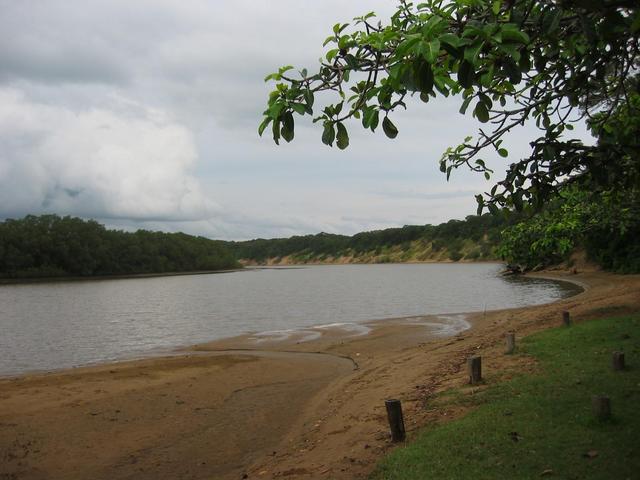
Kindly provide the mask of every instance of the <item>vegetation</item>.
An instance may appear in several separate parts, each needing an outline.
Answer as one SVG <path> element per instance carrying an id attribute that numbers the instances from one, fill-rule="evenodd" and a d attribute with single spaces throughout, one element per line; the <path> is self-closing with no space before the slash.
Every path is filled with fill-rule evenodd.
<path id="1" fill-rule="evenodd" d="M 540 206 L 563 185 L 574 184 L 585 190 L 602 187 L 611 188 L 638 180 L 637 168 L 630 171 L 624 158 L 629 154 L 637 156 L 638 142 L 590 146 L 567 136 L 574 123 L 587 116 L 596 130 L 603 128 L 611 114 L 629 102 L 629 93 L 638 87 L 629 83 L 640 62 L 640 4 L 634 0 L 576 0 L 559 2 L 555 0 L 431 0 L 415 4 L 399 0 L 397 10 L 386 26 L 376 20 L 373 12 L 354 19 L 353 25 L 338 23 L 323 44 L 329 47 L 317 72 L 297 71 L 289 65 L 266 77 L 276 83 L 259 129 L 260 135 L 270 124 L 274 141 L 294 139 L 294 115 L 314 114 L 314 97 L 322 91 L 334 94 L 335 103 L 323 107 L 313 121 L 323 123 L 322 142 L 343 149 L 349 145 L 346 119 L 359 119 L 365 129 L 375 131 L 379 124 L 390 139 L 399 134 L 390 116 L 406 106 L 407 96 L 416 95 L 426 104 L 437 96 L 461 96 L 460 113 L 470 112 L 481 123 L 490 125 L 479 130 L 477 139 L 467 138 L 458 146 L 447 149 L 440 161 L 441 170 L 447 174 L 464 165 L 489 177 L 493 170 L 479 156 L 490 151 L 506 158 L 510 153 L 502 146 L 503 137 L 518 126 L 532 121 L 540 130 L 540 137 L 532 142 L 531 155 L 512 163 L 505 175 L 485 196 L 478 195 L 479 211 L 486 205 L 494 212 L 501 206 L 521 208 L 525 202 Z"/>
<path id="2" fill-rule="evenodd" d="M 230 242 L 226 244 L 237 258 L 262 263 L 287 257 L 294 263 L 333 261 L 339 258 L 365 263 L 375 263 L 450 259 L 456 261 L 464 258 L 474 260 L 497 259 L 494 251 L 500 237 L 500 231 L 509 224 L 515 222 L 517 217 L 505 217 L 486 214 L 481 216 L 468 216 L 464 221 L 454 220 L 438 225 L 410 226 L 360 233 L 350 236 L 322 233 L 315 235 L 299 236 L 277 239 L 262 239 L 240 242 Z"/>
<path id="3" fill-rule="evenodd" d="M 564 186 L 542 212 L 504 231 L 499 253 L 509 261 L 530 268 L 539 265 L 549 265 L 566 259 L 576 246 L 585 248 L 590 257 L 605 268 L 625 273 L 640 272 L 640 151 L 638 147 L 640 134 L 640 94 L 631 94 L 628 103 L 611 112 L 611 116 L 603 122 L 588 122 L 598 140 L 597 147 L 603 150 L 617 151 L 620 156 L 616 163 L 624 165 L 627 175 L 624 185 L 620 179 L 614 187 L 600 187 L 587 191 L 575 185 Z M 627 152 L 619 151 L 622 146 Z"/>
<path id="4" fill-rule="evenodd" d="M 580 248 L 585 250 L 589 258 L 604 268 L 621 273 L 632 273 L 640 271 L 640 244 L 638 240 L 640 233 L 640 204 L 635 193 L 631 196 L 626 192 L 606 192 L 598 194 L 590 194 L 574 189 L 568 189 L 563 192 L 541 212 L 503 231 L 500 245 L 496 253 L 510 263 L 519 265 L 522 270 L 548 266 L 566 261 L 575 249 Z"/>
<path id="5" fill-rule="evenodd" d="M 342 149 L 349 147 L 348 119 L 359 120 L 364 128 L 374 131 L 380 126 L 387 137 L 395 139 L 399 131 L 391 119 L 412 95 L 427 103 L 438 96 L 460 96 L 460 114 L 470 113 L 483 125 L 475 140 L 468 136 L 459 146 L 449 148 L 440 158 L 440 167 L 448 179 L 453 169 L 465 166 L 490 178 L 493 171 L 480 155 L 510 156 L 502 141 L 513 129 L 532 121 L 541 133 L 532 141 L 529 156 L 510 163 L 504 177 L 483 195 L 477 195 L 478 211 L 528 211 L 530 218 L 507 230 L 500 252 L 506 260 L 530 268 L 564 260 L 575 246 L 585 246 L 593 259 L 617 271 L 640 271 L 638 209 L 640 176 L 640 85 L 637 74 L 640 63 L 640 3 L 632 0 L 541 0 L 431 0 L 415 4 L 402 0 L 387 25 L 377 21 L 373 12 L 354 19 L 353 24 L 337 23 L 323 44 L 329 48 L 315 73 L 286 66 L 265 78 L 276 82 L 259 133 L 270 126 L 275 143 L 294 139 L 294 115 L 314 115 L 314 98 L 321 93 L 333 103 L 321 106 L 313 121 L 323 124 L 322 143 Z M 592 146 L 570 136 L 574 123 L 586 120 L 598 142 Z"/>
<path id="6" fill-rule="evenodd" d="M 78 218 L 44 215 L 40 216 L 28 216 L 19 220 L 10 219 L 0 223 L 0 277 L 10 278 L 110 275 L 215 270 L 233 268 L 238 265 L 232 255 L 220 242 L 179 233 L 165 233 L 140 230 L 134 233 L 110 230 L 92 220 L 86 221 Z"/>
<path id="7" fill-rule="evenodd" d="M 566 329 L 549 330 L 525 339 L 519 355 L 532 355 L 539 363 L 539 373 L 522 375 L 508 382 L 493 385 L 491 371 L 487 379 L 489 388 L 470 394 L 471 387 L 446 392 L 434 401 L 433 408 L 442 408 L 454 404 L 478 407 L 461 419 L 425 429 L 409 445 L 394 450 L 379 466 L 372 478 L 385 480 L 400 479 L 445 478 L 450 479 L 540 478 L 591 479 L 635 478 L 640 467 L 637 437 L 640 421 L 635 408 L 640 398 L 640 371 L 636 366 L 639 351 L 637 339 L 640 335 L 640 316 L 595 320 Z M 597 421 L 591 413 L 591 396 L 606 393 L 611 399 L 613 417 L 608 421 Z M 631 366 L 626 371 L 616 372 L 611 369 L 611 353 L 616 350 L 624 351 Z"/>

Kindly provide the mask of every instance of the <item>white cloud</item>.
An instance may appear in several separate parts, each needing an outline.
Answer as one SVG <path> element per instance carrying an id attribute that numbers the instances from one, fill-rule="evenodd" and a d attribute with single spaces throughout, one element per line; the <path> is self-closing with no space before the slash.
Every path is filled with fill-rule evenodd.
<path id="1" fill-rule="evenodd" d="M 0 215 L 5 216 L 44 211 L 104 218 L 163 219 L 191 220 L 209 218 L 218 211 L 217 205 L 207 197 L 191 171 L 197 159 L 197 154 L 191 133 L 184 127 L 172 121 L 165 113 L 118 99 L 112 99 L 112 109 L 94 108 L 77 111 L 61 106 L 46 105 L 32 101 L 15 89 L 0 89 L 0 172 Z"/>
<path id="2" fill-rule="evenodd" d="M 349 123 L 352 147 L 343 152 L 322 146 L 317 125 L 311 126 L 308 116 L 297 124 L 294 144 L 274 146 L 268 135 L 258 140 L 256 131 L 270 87 L 262 78 L 285 63 L 314 70 L 331 26 L 372 10 L 385 22 L 397 4 L 388 0 L 349 1 L 251 0 L 218 1 L 204 0 L 65 0 L 0 0 L 0 216 L 50 212 L 96 218 L 114 226 L 181 230 L 223 238 L 250 238 L 331 231 L 345 233 L 408 223 L 435 223 L 475 212 L 473 193 L 488 189 L 482 177 L 461 170 L 454 173 L 449 184 L 438 170 L 437 160 L 446 147 L 458 144 L 465 136 L 476 132 L 476 120 L 458 114 L 460 98 L 424 103 L 412 100 L 407 111 L 392 115 L 401 133 L 395 141 L 362 130 L 356 121 Z M 514 160 L 527 154 L 529 141 L 539 133 L 525 127 L 505 141 Z M 508 162 L 489 153 L 486 157 L 499 179 Z M 468 198 L 454 194 L 469 191 Z"/>

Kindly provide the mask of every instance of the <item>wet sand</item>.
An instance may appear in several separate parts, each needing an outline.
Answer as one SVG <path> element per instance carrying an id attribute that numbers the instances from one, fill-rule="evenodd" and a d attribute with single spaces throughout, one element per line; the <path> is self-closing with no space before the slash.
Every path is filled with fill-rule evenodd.
<path id="1" fill-rule="evenodd" d="M 68 370 L 64 372 L 0 379 L 0 479 L 80 479 L 179 478 L 183 479 L 312 478 L 348 479 L 365 478 L 381 455 L 391 447 L 384 408 L 384 398 L 402 399 L 409 439 L 420 425 L 447 420 L 463 413 L 455 410 L 438 411 L 428 408 L 430 396 L 441 390 L 465 384 L 465 359 L 472 354 L 482 354 L 484 375 L 489 384 L 512 375 L 516 371 L 533 367 L 524 358 L 502 355 L 505 331 L 515 331 L 519 337 L 560 323 L 560 311 L 569 310 L 577 323 L 592 318 L 640 311 L 640 276 L 619 276 L 598 272 L 579 273 L 552 272 L 545 275 L 580 282 L 588 287 L 584 293 L 553 304 L 455 317 L 460 330 L 467 320 L 472 327 L 448 337 L 437 336 L 447 333 L 424 324 L 442 322 L 436 317 L 416 317 L 367 323 L 366 329 L 346 330 L 339 325 L 297 335 L 245 336 L 194 346 L 179 355 Z"/>

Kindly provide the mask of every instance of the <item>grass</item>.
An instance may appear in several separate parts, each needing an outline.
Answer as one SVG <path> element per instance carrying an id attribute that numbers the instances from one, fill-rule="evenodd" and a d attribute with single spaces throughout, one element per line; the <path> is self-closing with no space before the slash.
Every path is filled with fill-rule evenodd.
<path id="1" fill-rule="evenodd" d="M 472 402 L 481 404 L 461 419 L 425 429 L 408 445 L 396 449 L 381 461 L 371 478 L 376 479 L 517 479 L 544 478 L 581 479 L 640 479 L 640 315 L 594 320 L 568 328 L 548 330 L 523 340 L 517 354 L 535 356 L 539 366 L 538 373 L 518 376 L 509 381 L 494 385 L 472 396 Z M 596 421 L 591 410 L 591 397 L 596 394 L 606 394 L 611 398 L 612 418 L 607 421 Z M 459 404 L 469 401 L 468 387 L 444 393 L 437 403 Z M 615 373 L 611 367 L 611 353 L 616 350 L 625 351 L 627 370 Z"/>

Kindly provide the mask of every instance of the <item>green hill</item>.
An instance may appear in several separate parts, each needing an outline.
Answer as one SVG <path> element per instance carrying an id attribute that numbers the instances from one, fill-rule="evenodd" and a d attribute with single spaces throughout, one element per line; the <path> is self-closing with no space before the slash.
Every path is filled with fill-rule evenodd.
<path id="1" fill-rule="evenodd" d="M 452 220 L 438 225 L 408 226 L 360 233 L 350 236 L 322 233 L 314 235 L 294 236 L 290 238 L 260 239 L 238 242 L 226 242 L 225 244 L 243 264 L 249 264 L 354 263 L 419 262 L 424 261 L 463 261 L 494 260 L 498 258 L 495 251 L 499 241 L 501 230 L 516 221 L 516 216 L 509 217 L 486 214 L 481 216 L 469 216 L 464 220 Z"/>

